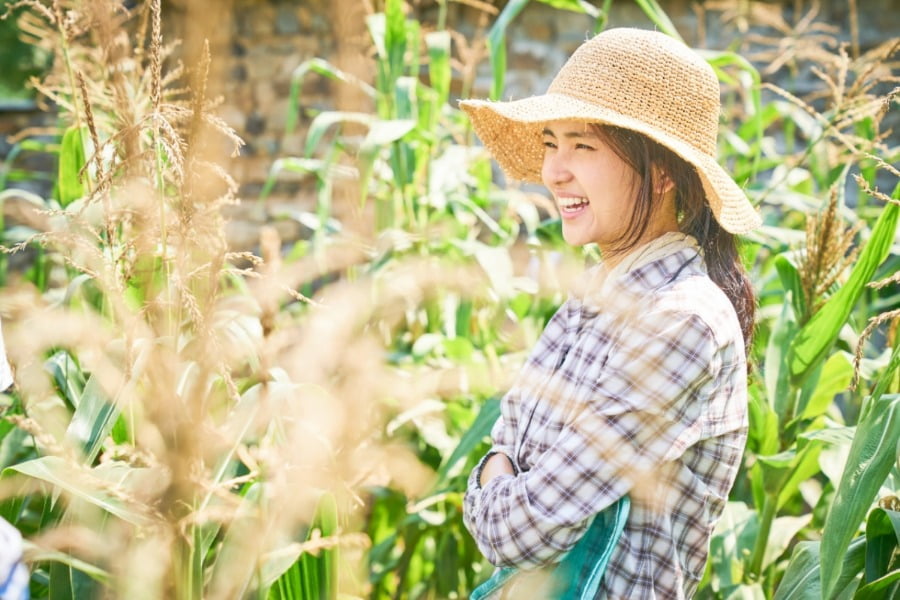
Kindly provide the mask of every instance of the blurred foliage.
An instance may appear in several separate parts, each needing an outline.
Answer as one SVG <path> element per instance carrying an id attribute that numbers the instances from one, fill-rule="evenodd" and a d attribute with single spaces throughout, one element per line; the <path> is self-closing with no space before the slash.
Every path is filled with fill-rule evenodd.
<path id="1" fill-rule="evenodd" d="M 33 45 L 21 40 L 16 18 L 22 9 L 9 10 L 16 0 L 0 0 L 0 16 L 10 14 L 4 19 L 0 19 L 0 48 L 4 49 L 0 55 L 0 99 L 29 99 L 34 97 L 35 91 L 29 83 L 30 78 L 43 74 L 48 66 L 46 54 Z"/>
<path id="2" fill-rule="evenodd" d="M 225 249 L 220 208 L 234 199 L 235 186 L 214 149 L 241 145 L 205 96 L 209 54 L 189 57 L 186 73 L 162 43 L 158 0 L 126 13 L 102 2 L 60 24 L 52 13 L 31 15 L 55 66 L 39 86 L 62 110 L 57 178 L 50 198 L 10 188 L 0 200 L 26 213 L 24 224 L 3 228 L 3 246 L 33 256 L 25 273 L 4 269 L 3 317 L 18 381 L 0 422 L 0 513 L 26 536 L 33 597 L 462 598 L 491 571 L 462 525 L 461 506 L 467 475 L 485 449 L 501 394 L 584 264 L 596 259 L 596 249 L 575 250 L 564 245 L 554 210 L 540 194 L 496 183 L 490 158 L 473 141 L 467 123 L 450 96 L 452 79 L 474 74 L 458 51 L 443 1 L 437 26 L 411 18 L 401 0 L 386 0 L 365 20 L 376 67 L 372 81 L 360 81 L 320 57 L 296 65 L 289 100 L 288 133 L 305 119 L 304 152 L 275 160 L 261 202 L 284 174 L 302 175 L 317 194 L 315 207 L 287 212 L 314 233 L 284 248 L 273 228 L 262 229 L 258 256 Z M 876 188 L 879 181 L 898 182 L 897 151 L 883 135 L 883 119 L 897 105 L 897 92 L 881 93 L 893 76 L 891 43 L 858 56 L 842 48 L 811 11 L 781 21 L 755 3 L 706 3 L 741 28 L 747 23 L 781 32 L 772 49 L 790 55 L 793 67 L 816 67 L 822 86 L 809 99 L 775 86 L 744 57 L 751 47 L 704 53 L 724 86 L 720 156 L 761 212 L 765 223 L 741 248 L 760 300 L 749 401 L 749 439 L 741 474 L 712 540 L 700 598 L 889 598 L 900 581 L 897 459 L 900 347 L 896 342 L 899 185 L 891 197 Z M 503 96 L 506 30 L 529 2 L 508 2 L 467 43 L 489 50 L 493 96 Z M 373 101 L 371 113 L 306 110 L 303 83 L 320 76 L 358 89 Z M 610 3 L 546 0 L 553 8 L 586 14 L 597 30 L 604 28 Z M 678 34 L 655 0 L 636 3 L 660 29 Z M 11 170 L 9 159 L 0 173 L 13 183 L 28 176 Z M 130 69 L 106 69 L 97 56 L 106 56 Z"/>

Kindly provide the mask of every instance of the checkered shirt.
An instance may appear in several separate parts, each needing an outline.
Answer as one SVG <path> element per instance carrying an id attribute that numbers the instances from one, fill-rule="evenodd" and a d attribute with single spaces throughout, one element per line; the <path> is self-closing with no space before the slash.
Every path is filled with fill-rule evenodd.
<path id="1" fill-rule="evenodd" d="M 729 299 L 707 276 L 703 261 L 694 248 L 681 248 L 628 272 L 609 284 L 601 298 L 572 294 L 551 319 L 514 384 L 502 400 L 501 415 L 492 431 L 493 447 L 470 476 L 464 504 L 464 522 L 484 554 L 493 565 L 532 569 L 556 562 L 584 533 L 591 517 L 628 493 L 633 505 L 624 532 L 613 553 L 598 598 L 627 599 L 690 598 L 704 571 L 710 536 L 723 509 L 738 470 L 746 438 L 746 361 L 741 328 Z M 509 456 L 518 474 L 497 476 L 481 488 L 478 477 L 486 459 L 499 451 Z"/>

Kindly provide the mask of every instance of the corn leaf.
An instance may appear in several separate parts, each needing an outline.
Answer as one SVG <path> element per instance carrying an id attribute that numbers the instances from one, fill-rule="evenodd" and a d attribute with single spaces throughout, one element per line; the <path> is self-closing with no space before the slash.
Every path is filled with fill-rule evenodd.
<path id="1" fill-rule="evenodd" d="M 437 94 L 435 105 L 437 109 L 447 103 L 452 75 L 450 63 L 451 41 L 450 33 L 446 31 L 436 31 L 425 34 L 425 41 L 429 57 L 429 76 L 430 84 Z"/>
<path id="2" fill-rule="evenodd" d="M 806 405 L 798 408 L 802 419 L 813 419 L 825 413 L 837 394 L 847 389 L 852 379 L 853 373 L 852 358 L 847 352 L 837 352 L 828 358 L 825 363 L 814 392 Z"/>
<path id="3" fill-rule="evenodd" d="M 823 575 L 822 598 L 830 598 L 841 572 L 836 568 L 850 543 L 878 491 L 894 464 L 898 440 L 900 440 L 900 394 L 882 395 L 879 385 L 860 419 L 849 453 L 847 463 L 823 529 L 821 553 L 823 563 L 829 566 Z M 891 362 L 880 383 L 890 378 L 900 362 L 900 346 L 896 347 Z"/>
<path id="4" fill-rule="evenodd" d="M 23 539 L 22 543 L 24 556 L 27 561 L 31 563 L 50 562 L 57 562 L 71 567 L 85 574 L 98 581 L 104 582 L 109 579 L 109 573 L 105 570 L 101 568 L 63 552 L 42 548 L 27 539 Z"/>
<path id="5" fill-rule="evenodd" d="M 289 94 L 288 109 L 285 119 L 285 135 L 292 134 L 296 127 L 301 108 L 300 103 L 300 96 L 303 83 L 308 73 L 315 73 L 330 79 L 352 85 L 362 91 L 371 98 L 375 96 L 375 91 L 370 85 L 354 76 L 339 69 L 335 66 L 321 58 L 311 58 L 297 66 L 292 73 Z"/>
<path id="6" fill-rule="evenodd" d="M 324 135 L 330 127 L 344 122 L 355 123 L 370 126 L 373 121 L 373 116 L 367 113 L 361 113 L 341 111 L 325 111 L 317 115 L 310 124 L 304 149 L 305 156 L 310 157 L 319 144 Z"/>
<path id="7" fill-rule="evenodd" d="M 490 95 L 491 100 L 498 100 L 502 95 L 504 86 L 507 58 L 505 40 L 505 33 L 508 26 L 528 3 L 530 0 L 511 0 L 504 8 L 492 26 L 487 37 L 487 44 L 493 77 Z"/>
<path id="8" fill-rule="evenodd" d="M 73 409 L 77 409 L 86 383 L 85 377 L 73 357 L 66 350 L 59 350 L 44 362 L 44 369 L 51 374 L 56 385 L 63 398 Z"/>
<path id="9" fill-rule="evenodd" d="M 892 559 L 900 543 L 900 513 L 882 508 L 876 508 L 868 516 L 866 528 L 866 554 L 865 581 L 867 585 L 860 590 L 861 594 L 871 584 L 878 582 L 884 578 L 891 564 Z"/>
<path id="10" fill-rule="evenodd" d="M 601 10 L 584 0 L 537 0 L 540 2 L 557 9 L 566 10 L 579 13 L 587 14 L 595 18 L 599 16 Z"/>
<path id="11" fill-rule="evenodd" d="M 681 41 L 683 40 L 675 27 L 663 9 L 659 5 L 656 0 L 635 0 L 636 3 L 658 28 L 664 33 Z"/>
<path id="12" fill-rule="evenodd" d="M 818 600 L 822 599 L 821 576 L 820 542 L 800 542 L 795 546 L 783 578 L 774 596 L 774 600 Z M 863 568 L 865 561 L 866 539 L 861 535 L 850 543 L 838 569 L 841 574 L 835 585 L 836 594 L 843 596 L 852 591 L 856 575 Z"/>
<path id="13" fill-rule="evenodd" d="M 384 41 L 387 54 L 390 77 L 394 82 L 404 74 L 404 55 L 406 54 L 407 42 L 406 18 L 404 13 L 402 0 L 387 0 L 385 6 L 385 32 Z M 386 92 L 390 90 L 381 90 Z"/>
<path id="14" fill-rule="evenodd" d="M 768 402 L 778 418 L 780 422 L 784 422 L 788 408 L 791 403 L 792 392 L 789 383 L 789 376 L 786 358 L 788 354 L 791 342 L 796 334 L 796 317 L 793 311 L 792 292 L 787 291 L 781 313 L 774 325 L 767 345 L 765 357 L 764 378 Z M 780 264 L 786 264 L 785 260 Z"/>
<path id="15" fill-rule="evenodd" d="M 495 396 L 485 402 L 471 426 L 466 431 L 461 438 L 459 443 L 447 459 L 443 461 L 438 470 L 437 476 L 438 482 L 446 481 L 454 466 L 461 460 L 469 455 L 484 439 L 490 432 L 500 413 L 500 398 Z"/>
<path id="16" fill-rule="evenodd" d="M 49 569 L 49 600 L 76 600 L 96 597 L 98 590 L 93 580 L 85 573 L 65 563 L 59 562 L 51 562 Z"/>
<path id="17" fill-rule="evenodd" d="M 86 464 L 91 464 L 98 454 L 103 442 L 110 433 L 118 415 L 118 411 L 113 403 L 108 401 L 97 383 L 95 377 L 90 377 L 85 385 L 77 408 L 66 431 L 66 438 L 80 446 L 85 454 L 84 460 Z"/>
<path id="18" fill-rule="evenodd" d="M 123 501 L 113 496 L 91 481 L 82 473 L 73 469 L 71 464 L 56 456 L 46 456 L 8 467 L 3 471 L 4 475 L 11 472 L 17 472 L 46 482 L 110 513 L 130 523 L 141 526 L 150 524 L 150 518 L 125 505 Z M 101 470 L 95 469 L 90 473 L 102 479 L 109 479 Z"/>
<path id="19" fill-rule="evenodd" d="M 81 181 L 80 174 L 86 163 L 83 139 L 83 130 L 76 126 L 71 126 L 64 133 L 60 151 L 58 175 L 58 191 L 60 206 L 65 207 L 84 195 L 84 187 Z"/>
<path id="20" fill-rule="evenodd" d="M 900 569 L 896 569 L 875 581 L 871 582 L 860 588 L 854 596 L 854 600 L 880 600 L 897 598 L 898 585 L 900 587 Z"/>
<path id="21" fill-rule="evenodd" d="M 791 375 L 795 383 L 801 382 L 817 365 L 823 359 L 849 317 L 856 302 L 880 265 L 890 253 L 900 213 L 900 206 L 888 203 L 879 217 L 857 263 L 854 267 L 848 280 L 800 330 L 791 343 L 789 362 Z M 893 198 L 900 199 L 900 184 L 894 189 Z"/>

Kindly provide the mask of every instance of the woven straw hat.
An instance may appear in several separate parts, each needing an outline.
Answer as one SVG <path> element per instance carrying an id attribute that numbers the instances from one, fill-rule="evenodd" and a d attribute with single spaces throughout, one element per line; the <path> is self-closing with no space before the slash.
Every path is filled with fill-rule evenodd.
<path id="1" fill-rule="evenodd" d="M 556 120 L 574 120 L 611 125 L 639 132 L 667 147 L 696 168 L 714 216 L 724 229 L 733 233 L 746 233 L 760 224 L 760 218 L 744 193 L 716 161 L 716 143 L 720 106 L 718 80 L 711 67 L 701 57 L 679 41 L 658 32 L 626 28 L 605 30 L 580 46 L 558 73 L 546 94 L 508 102 L 469 100 L 460 103 L 461 108 L 467 113 L 476 132 L 509 177 L 523 181 L 541 182 L 543 123 Z"/>

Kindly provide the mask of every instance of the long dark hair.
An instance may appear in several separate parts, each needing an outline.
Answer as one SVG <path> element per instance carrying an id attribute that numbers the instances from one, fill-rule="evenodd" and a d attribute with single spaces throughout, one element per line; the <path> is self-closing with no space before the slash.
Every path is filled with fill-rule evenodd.
<path id="1" fill-rule="evenodd" d="M 643 238 L 653 213 L 659 206 L 654 193 L 654 175 L 664 174 L 674 185 L 676 196 L 675 201 L 680 231 L 696 238 L 703 251 L 709 276 L 723 291 L 732 303 L 739 319 L 745 343 L 745 349 L 749 350 L 754 327 L 756 302 L 752 286 L 738 254 L 736 236 L 724 230 L 714 218 L 695 168 L 669 149 L 641 134 L 625 129 L 604 125 L 594 125 L 598 134 L 622 160 L 636 172 L 638 179 L 637 193 L 624 235 L 615 249 L 619 252 L 631 249 Z"/>

